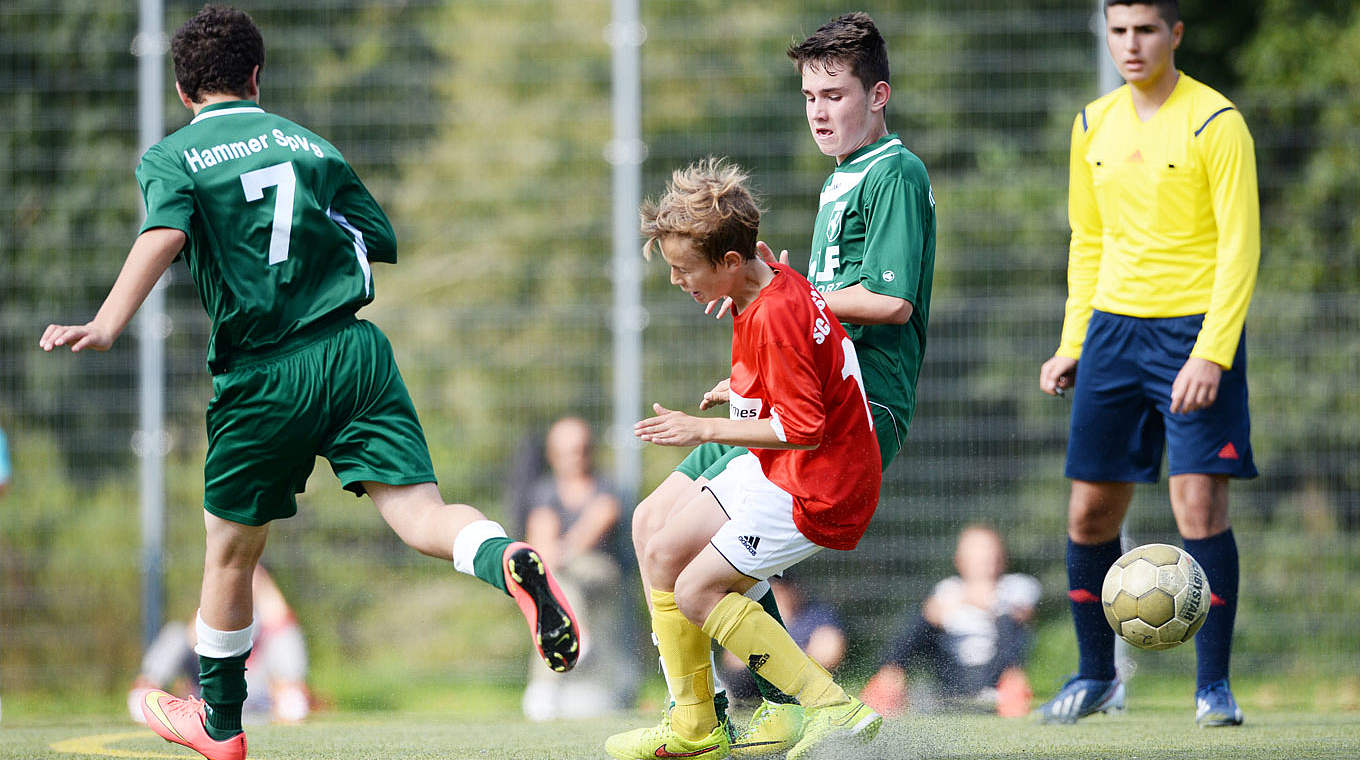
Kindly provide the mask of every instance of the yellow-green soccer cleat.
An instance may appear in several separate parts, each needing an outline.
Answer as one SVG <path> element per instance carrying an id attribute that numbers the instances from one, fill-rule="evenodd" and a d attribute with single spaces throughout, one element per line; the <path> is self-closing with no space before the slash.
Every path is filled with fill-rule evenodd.
<path id="1" fill-rule="evenodd" d="M 731 744 L 732 757 L 755 757 L 785 752 L 795 745 L 803 735 L 804 710 L 799 704 L 782 704 L 762 701 L 744 730 L 740 731 Z"/>
<path id="2" fill-rule="evenodd" d="M 685 740 L 672 731 L 669 712 L 665 712 L 659 725 L 628 731 L 610 736 L 605 743 L 607 753 L 618 760 L 655 760 L 659 758 L 697 758 L 701 760 L 718 760 L 730 756 L 730 744 L 727 721 L 723 721 L 707 736 L 696 741 Z"/>
<path id="3" fill-rule="evenodd" d="M 838 748 L 868 743 L 876 736 L 882 724 L 882 717 L 855 697 L 849 697 L 850 702 L 826 707 L 806 709 L 802 737 L 787 755 L 787 760 L 798 760 L 816 756 L 816 751 L 819 747 Z"/>

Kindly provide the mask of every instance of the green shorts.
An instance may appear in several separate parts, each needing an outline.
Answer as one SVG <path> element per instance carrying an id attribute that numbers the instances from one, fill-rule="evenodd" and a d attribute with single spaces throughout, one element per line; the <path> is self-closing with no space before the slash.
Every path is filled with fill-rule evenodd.
<path id="1" fill-rule="evenodd" d="M 207 410 L 208 450 L 205 465 L 205 510 L 228 521 L 256 526 L 297 514 L 296 494 L 302 492 L 318 455 L 326 457 L 344 488 L 362 496 L 364 480 L 401 486 L 436 481 L 426 439 L 386 337 L 377 327 L 363 320 L 345 320 L 301 345 L 235 362 L 227 371 L 213 377 L 214 396 Z"/>
<path id="2" fill-rule="evenodd" d="M 748 449 L 717 443 L 704 443 L 694 448 L 675 469 L 693 481 L 702 477 L 707 481 L 725 469 L 727 463 Z M 887 407 L 880 404 L 872 404 L 876 436 L 878 440 L 883 468 L 887 467 L 901 449 L 901 435 L 895 423 L 895 416 Z"/>
<path id="3" fill-rule="evenodd" d="M 704 443 L 694 448 L 675 469 L 693 481 L 701 477 L 708 479 L 722 471 L 730 460 L 747 452 L 745 448 L 716 443 Z"/>

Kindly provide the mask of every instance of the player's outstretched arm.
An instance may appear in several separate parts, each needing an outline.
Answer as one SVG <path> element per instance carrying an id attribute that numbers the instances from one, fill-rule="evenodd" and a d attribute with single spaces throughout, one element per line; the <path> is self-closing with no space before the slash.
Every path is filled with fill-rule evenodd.
<path id="1" fill-rule="evenodd" d="M 74 352 L 89 348 L 99 351 L 107 350 L 122 332 L 160 277 L 183 247 L 187 239 L 183 231 L 167 228 L 152 228 L 138 236 L 113 287 L 94 319 L 83 325 L 48 325 L 40 339 L 40 347 L 47 352 L 57 347 L 68 346 Z"/>
<path id="2" fill-rule="evenodd" d="M 710 417 L 696 417 L 653 403 L 653 409 L 656 416 L 642 420 L 634 425 L 634 435 L 641 440 L 660 445 L 691 447 L 708 442 L 712 442 L 749 448 L 784 449 L 815 449 L 817 444 L 792 444 L 779 439 L 768 419 L 744 419 L 738 420 Z"/>

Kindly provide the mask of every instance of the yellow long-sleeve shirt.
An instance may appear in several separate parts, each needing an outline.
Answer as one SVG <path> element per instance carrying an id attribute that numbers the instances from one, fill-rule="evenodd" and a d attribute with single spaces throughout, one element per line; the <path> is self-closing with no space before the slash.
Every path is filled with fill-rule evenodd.
<path id="1" fill-rule="evenodd" d="M 1142 122 L 1136 113 L 1128 84 L 1091 103 L 1075 118 L 1071 140 L 1069 192 L 1070 243 L 1066 313 L 1058 355 L 1079 359 L 1092 308 L 1133 317 L 1167 317 L 1206 314 L 1192 354 L 1230 369 L 1256 280 L 1260 251 L 1259 206 L 1253 141 L 1243 119 L 1231 102 L 1211 88 L 1182 73 L 1172 93 L 1150 120 Z"/>

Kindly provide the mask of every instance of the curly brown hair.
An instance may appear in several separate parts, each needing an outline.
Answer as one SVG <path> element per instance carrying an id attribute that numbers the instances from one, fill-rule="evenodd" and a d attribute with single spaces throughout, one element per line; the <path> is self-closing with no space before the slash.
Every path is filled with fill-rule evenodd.
<path id="1" fill-rule="evenodd" d="M 174 35 L 171 44 L 176 80 L 184 94 L 193 102 L 200 102 L 205 94 L 226 94 L 244 96 L 248 93 L 251 75 L 257 66 L 262 70 L 265 62 L 264 42 L 258 28 L 247 12 L 224 6 L 205 5 L 200 11 L 182 25 Z"/>
<path id="2" fill-rule="evenodd" d="M 880 81 L 889 82 L 889 65 L 885 41 L 870 16 L 857 11 L 844 14 L 825 23 L 811 36 L 801 43 L 791 45 L 785 53 L 797 64 L 800 74 L 808 64 L 830 72 L 847 67 L 867 91 Z"/>
<path id="3" fill-rule="evenodd" d="M 659 201 L 645 201 L 640 210 L 641 232 L 647 239 L 643 252 L 649 259 L 652 246 L 668 235 L 689 238 L 711 264 L 720 263 L 727 251 L 736 251 L 748 260 L 754 258 L 761 211 L 753 195 L 746 186 L 749 175 L 737 165 L 721 158 L 710 157 L 673 172 L 671 180 Z"/>

